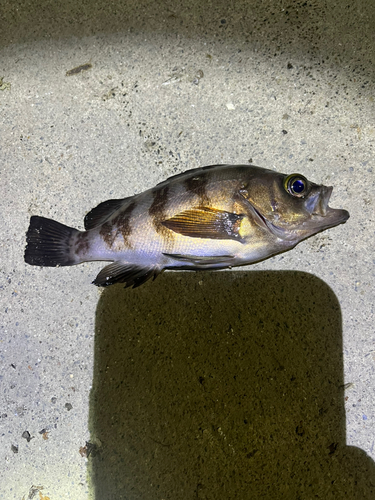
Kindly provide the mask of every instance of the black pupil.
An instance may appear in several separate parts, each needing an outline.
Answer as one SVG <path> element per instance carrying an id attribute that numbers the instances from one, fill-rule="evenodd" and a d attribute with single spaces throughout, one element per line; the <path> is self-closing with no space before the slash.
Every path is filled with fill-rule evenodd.
<path id="1" fill-rule="evenodd" d="M 297 179 L 298 180 L 294 180 L 291 186 L 292 192 L 299 194 L 303 192 L 305 188 L 305 184 L 303 180 Z"/>

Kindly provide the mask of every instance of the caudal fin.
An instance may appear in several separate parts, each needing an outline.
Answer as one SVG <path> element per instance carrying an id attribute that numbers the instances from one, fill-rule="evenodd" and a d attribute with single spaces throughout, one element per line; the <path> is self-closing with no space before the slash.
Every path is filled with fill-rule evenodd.
<path id="1" fill-rule="evenodd" d="M 60 266 L 67 266 L 76 264 L 77 260 L 72 255 L 72 248 L 71 248 L 73 236 L 80 231 L 64 225 L 51 219 L 37 216 L 31 216 L 29 228 L 26 234 L 26 238 L 27 244 L 24 256 L 25 262 L 31 265 L 51 267 Z"/>

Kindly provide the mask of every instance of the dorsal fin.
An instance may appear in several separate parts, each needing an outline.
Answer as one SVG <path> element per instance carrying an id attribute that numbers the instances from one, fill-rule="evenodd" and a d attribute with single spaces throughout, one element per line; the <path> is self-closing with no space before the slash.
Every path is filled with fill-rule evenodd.
<path id="1" fill-rule="evenodd" d="M 128 201 L 133 197 L 128 197 L 130 198 L 108 200 L 99 204 L 99 205 L 86 214 L 84 221 L 85 230 L 89 230 L 101 225 L 109 219 L 111 215 L 124 205 Z"/>
<path id="2" fill-rule="evenodd" d="M 157 184 L 157 186 L 159 186 L 164 183 L 170 183 L 171 181 L 175 181 L 181 178 L 187 178 L 191 177 L 198 176 L 203 173 L 204 173 L 208 170 L 217 168 L 218 167 L 229 167 L 230 165 L 223 164 L 220 164 L 216 165 L 212 165 L 194 168 L 187 171 L 176 174 L 169 177 L 165 180 Z"/>

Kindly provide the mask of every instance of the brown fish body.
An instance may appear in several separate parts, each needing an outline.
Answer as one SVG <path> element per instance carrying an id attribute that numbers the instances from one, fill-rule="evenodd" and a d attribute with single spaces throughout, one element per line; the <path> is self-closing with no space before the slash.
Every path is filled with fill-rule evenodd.
<path id="1" fill-rule="evenodd" d="M 300 241 L 313 234 L 346 221 L 349 216 L 347 211 L 328 208 L 328 202 L 332 189 L 309 182 L 299 174 L 286 175 L 253 166 L 238 166 L 218 165 L 191 170 L 172 177 L 145 192 L 128 198 L 104 202 L 87 214 L 85 218 L 85 231 L 79 231 L 42 217 L 32 217 L 27 235 L 26 263 L 45 266 L 70 265 L 93 260 L 114 261 L 100 272 L 94 283 L 100 286 L 123 282 L 128 286 L 137 286 L 166 269 L 217 269 L 247 264 L 258 261 L 293 247 Z"/>

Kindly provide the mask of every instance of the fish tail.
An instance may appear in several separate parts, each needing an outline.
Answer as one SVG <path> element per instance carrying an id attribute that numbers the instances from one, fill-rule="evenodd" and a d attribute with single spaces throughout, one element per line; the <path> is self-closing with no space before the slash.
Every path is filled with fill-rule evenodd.
<path id="1" fill-rule="evenodd" d="M 38 216 L 31 216 L 30 223 L 26 236 L 27 245 L 24 256 L 25 262 L 31 265 L 51 267 L 62 266 L 68 266 L 76 264 L 81 261 L 76 258 L 72 248 L 73 241 L 80 231 L 62 224 L 54 220 Z"/>

